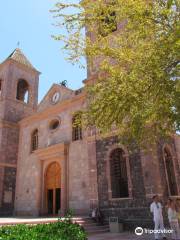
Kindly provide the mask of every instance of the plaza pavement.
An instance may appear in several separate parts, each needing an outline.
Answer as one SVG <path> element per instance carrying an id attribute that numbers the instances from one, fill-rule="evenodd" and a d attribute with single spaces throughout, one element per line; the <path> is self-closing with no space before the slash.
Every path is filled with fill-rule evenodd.
<path id="1" fill-rule="evenodd" d="M 55 218 L 56 217 L 49 218 L 51 217 L 44 218 L 46 217 L 40 218 L 24 217 L 0 217 L 0 226 L 5 225 L 23 224 L 33 224 L 46 223 L 55 222 L 59 219 L 57 217 Z"/>
<path id="2" fill-rule="evenodd" d="M 117 233 L 119 234 L 113 233 L 105 233 L 101 234 L 91 235 L 88 237 L 88 240 L 154 240 L 154 235 L 152 234 L 150 235 L 144 234 L 141 236 L 136 236 L 135 233 L 129 232 L 125 232 L 121 233 Z M 55 218 L 44 218 L 46 217 L 40 218 L 35 218 L 29 217 L 24 218 L 18 217 L 12 217 L 4 218 L 0 217 L 0 226 L 4 225 L 21 224 L 28 224 L 28 223 L 32 224 L 47 223 L 51 222 L 55 222 L 59 219 L 57 217 Z M 77 218 L 73 218 L 74 220 Z M 172 238 L 167 238 L 170 239 Z"/>
<path id="3" fill-rule="evenodd" d="M 154 240 L 154 236 L 152 235 L 147 235 L 137 236 L 133 233 L 127 232 L 123 232 L 125 233 L 118 233 L 120 234 L 113 233 L 115 234 L 111 233 L 108 233 L 100 234 L 89 236 L 88 240 Z"/>

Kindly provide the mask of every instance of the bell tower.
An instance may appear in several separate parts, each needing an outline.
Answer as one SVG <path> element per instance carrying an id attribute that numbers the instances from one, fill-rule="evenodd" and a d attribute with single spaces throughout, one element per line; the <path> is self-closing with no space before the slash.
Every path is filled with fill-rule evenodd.
<path id="1" fill-rule="evenodd" d="M 18 152 L 19 133 L 19 129 L 18 122 L 22 119 L 32 114 L 36 111 L 38 102 L 38 90 L 39 74 L 41 73 L 36 70 L 25 56 L 20 49 L 16 48 L 11 54 L 5 61 L 0 64 L 0 216 L 7 215 L 12 215 L 14 206 L 15 187 L 16 177 L 16 168 Z"/>

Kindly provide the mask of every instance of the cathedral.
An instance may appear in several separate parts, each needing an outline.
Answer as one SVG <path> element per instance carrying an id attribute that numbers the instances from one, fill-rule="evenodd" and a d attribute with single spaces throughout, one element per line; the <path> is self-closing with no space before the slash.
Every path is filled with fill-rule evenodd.
<path id="1" fill-rule="evenodd" d="M 38 85 L 40 72 L 33 66 L 20 49 L 15 49 L 11 55 L 0 64 L 0 216 L 56 216 L 60 214 L 65 214 L 68 209 L 72 209 L 75 215 L 87 216 L 94 207 L 99 207 L 106 217 L 111 216 L 117 216 L 130 223 L 149 220 L 149 204 L 154 194 L 158 194 L 165 202 L 168 197 L 180 198 L 180 137 L 174 134 L 171 139 L 165 141 L 161 140 L 146 151 L 132 144 L 125 146 L 114 133 L 109 134 L 106 138 L 102 138 L 96 129 L 84 129 L 79 125 L 74 124 L 79 112 L 87 107 L 86 95 L 84 88 L 73 90 L 61 84 L 53 84 L 40 103 L 38 103 Z M 88 73 L 88 78 L 83 81 L 85 85 L 92 81 L 95 75 Z"/>

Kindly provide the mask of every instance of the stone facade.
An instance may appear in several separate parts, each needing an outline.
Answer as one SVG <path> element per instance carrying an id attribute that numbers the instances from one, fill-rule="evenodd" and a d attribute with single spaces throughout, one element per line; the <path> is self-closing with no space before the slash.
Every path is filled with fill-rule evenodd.
<path id="1" fill-rule="evenodd" d="M 0 212 L 5 215 L 12 214 L 14 207 L 15 190 L 16 176 L 16 171 L 18 154 L 19 132 L 19 127 L 18 123 L 21 119 L 30 115 L 36 110 L 38 97 L 38 78 L 39 74 L 36 70 L 29 68 L 23 64 L 22 65 L 19 61 L 15 61 L 14 57 L 19 50 L 16 50 L 14 56 L 9 56 L 0 66 L 0 78 L 1 82 L 0 101 L 0 176 L 1 180 L 0 189 Z M 21 79 L 26 79 L 29 85 L 29 104 L 25 104 L 25 103 L 16 99 L 17 87 L 17 83 Z"/>
<path id="2" fill-rule="evenodd" d="M 178 163 L 178 152 L 175 147 L 177 142 L 177 136 L 175 139 L 171 139 L 166 143 L 162 141 L 157 145 L 153 146 L 147 150 L 147 149 L 140 150 L 134 143 L 127 146 L 127 151 L 129 163 L 130 177 L 129 187 L 130 195 L 128 198 L 116 199 L 111 197 L 110 193 L 111 189 L 109 186 L 109 180 L 110 176 L 108 163 L 110 152 L 115 148 L 125 148 L 120 144 L 123 140 L 116 137 L 111 137 L 103 140 L 98 140 L 96 144 L 98 183 L 98 190 L 99 204 L 102 211 L 104 212 L 105 216 L 118 216 L 124 221 L 126 228 L 132 227 L 152 225 L 152 220 L 149 210 L 149 206 L 152 200 L 152 195 L 158 194 L 161 198 L 164 204 L 166 203 L 170 195 L 168 191 L 167 181 L 163 156 L 163 148 L 168 146 L 172 152 L 176 178 L 176 182 L 178 189 L 178 193 L 175 198 L 179 196 L 180 190 L 180 166 Z"/>
<path id="3" fill-rule="evenodd" d="M 141 222 L 145 223 L 150 222 L 149 204 L 153 195 L 158 194 L 165 200 L 170 194 L 170 188 L 165 161 L 164 149 L 167 148 L 172 157 L 172 164 L 177 187 L 177 195 L 180 195 L 180 140 L 178 136 L 173 137 L 167 142 L 160 141 L 158 145 L 153 145 L 147 150 L 140 149 L 134 142 L 125 147 L 122 143 L 124 139 L 119 139 L 114 135 L 102 139 L 95 129 L 82 130 L 82 137 L 73 140 L 74 128 L 72 121 L 74 114 L 86 108 L 86 95 L 84 90 L 74 91 L 66 87 L 57 84 L 53 85 L 41 102 L 37 105 L 38 89 L 38 79 L 39 73 L 18 49 L 13 55 L 0 65 L 0 78 L 2 85 L 0 103 L 0 215 L 14 214 L 19 215 L 31 215 L 35 216 L 59 213 L 59 208 L 63 215 L 69 208 L 74 209 L 75 214 L 84 215 L 89 214 L 92 208 L 99 206 L 106 216 L 118 216 L 131 226 L 135 223 Z M 127 168 L 128 188 L 129 195 L 125 198 L 113 198 L 112 192 L 110 168 L 110 153 L 118 148 L 123 150 Z M 23 100 L 17 100 L 17 85 L 19 79 L 24 79 L 28 84 L 29 96 L 27 104 Z M 34 130 L 39 134 L 34 144 L 35 149 L 32 148 Z M 54 172 L 49 171 L 53 165 Z M 93 80 L 89 78 L 85 83 Z M 61 170 L 56 171 L 56 167 Z"/>
<path id="4" fill-rule="evenodd" d="M 143 172 L 141 158 L 140 150 L 132 145 L 127 148 L 127 152 L 131 152 L 128 154 L 129 168 L 130 173 L 129 178 L 129 185 L 130 195 L 128 198 L 116 199 L 112 198 L 109 193 L 111 190 L 109 186 L 109 177 L 110 179 L 108 168 L 109 155 L 112 150 L 119 147 L 123 146 L 120 144 L 121 140 L 116 137 L 111 137 L 102 141 L 102 140 L 97 141 L 96 145 L 97 153 L 97 158 L 98 180 L 98 187 L 99 201 L 100 207 L 106 216 L 119 216 L 124 219 L 138 223 L 138 220 L 142 220 L 146 216 L 147 218 L 149 212 L 145 195 L 146 195 L 145 191 L 145 187 L 143 179 Z"/>

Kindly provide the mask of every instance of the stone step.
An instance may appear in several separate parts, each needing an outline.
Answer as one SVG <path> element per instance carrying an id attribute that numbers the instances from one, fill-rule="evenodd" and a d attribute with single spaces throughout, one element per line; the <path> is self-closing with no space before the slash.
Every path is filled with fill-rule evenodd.
<path id="1" fill-rule="evenodd" d="M 107 229 L 108 228 L 109 230 L 109 226 L 105 225 L 101 226 L 90 226 L 86 227 L 85 225 L 85 227 L 83 226 L 86 231 L 91 231 L 99 229 L 99 230 L 102 229 Z"/>
<path id="2" fill-rule="evenodd" d="M 103 233 L 109 232 L 109 228 L 100 228 L 102 229 L 90 230 L 87 231 L 88 235 L 102 234 Z"/>
<path id="3" fill-rule="evenodd" d="M 88 222 L 74 222 L 72 223 L 76 223 L 82 226 L 88 226 L 86 227 L 91 226 L 97 226 L 97 223 L 93 222 L 92 223 Z"/>
<path id="4" fill-rule="evenodd" d="M 84 219 L 80 220 L 76 220 L 72 219 L 73 222 L 75 223 L 75 222 L 79 224 L 88 224 L 95 223 L 95 222 L 91 220 L 92 221 L 88 220 L 82 220 Z"/>
<path id="5" fill-rule="evenodd" d="M 109 227 L 109 224 L 106 224 L 100 225 L 96 223 L 91 223 L 93 224 L 87 223 L 89 224 L 78 224 L 80 225 L 88 228 L 89 227 Z"/>
<path id="6" fill-rule="evenodd" d="M 73 222 L 75 222 L 82 226 L 83 226 L 83 227 L 88 234 L 89 235 L 97 234 L 101 234 L 104 233 L 109 232 L 109 227 L 108 223 L 105 223 L 105 225 L 97 225 L 96 221 L 95 223 L 91 218 L 83 218 L 74 220 L 73 218 Z"/>

